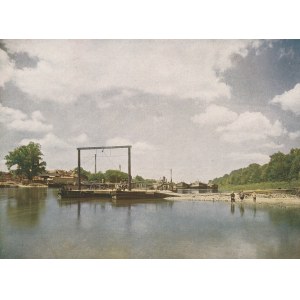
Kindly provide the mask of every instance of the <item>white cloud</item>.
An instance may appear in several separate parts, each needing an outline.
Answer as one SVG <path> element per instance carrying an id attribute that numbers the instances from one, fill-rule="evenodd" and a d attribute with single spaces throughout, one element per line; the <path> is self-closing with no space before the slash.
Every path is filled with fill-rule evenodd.
<path id="1" fill-rule="evenodd" d="M 109 139 L 106 141 L 106 145 L 109 146 L 120 146 L 118 145 L 123 146 L 132 145 L 132 142 L 128 139 L 120 137 L 117 137 Z"/>
<path id="2" fill-rule="evenodd" d="M 238 118 L 238 114 L 232 111 L 225 107 L 217 105 L 209 105 L 211 106 L 207 107 L 205 112 L 200 114 L 195 115 L 191 118 L 192 122 L 196 123 L 202 126 L 219 125 L 228 123 L 232 122 Z"/>
<path id="3" fill-rule="evenodd" d="M 4 106 L 0 103 L 0 123 L 2 123 L 9 129 L 17 131 L 28 132 L 50 132 L 54 127 L 50 124 L 42 123 L 45 119 L 40 111 L 34 111 L 29 119 L 27 114 L 23 113 L 21 110 L 9 108 Z"/>
<path id="4" fill-rule="evenodd" d="M 10 60 L 6 52 L 1 49 L 0 50 L 0 75 L 1 73 L 0 80 L 0 87 L 3 87 L 5 83 L 11 80 L 13 76 L 14 72 L 14 65 Z"/>
<path id="5" fill-rule="evenodd" d="M 43 137 L 39 139 L 27 138 L 22 139 L 19 144 L 22 145 L 26 145 L 30 142 L 40 143 L 41 147 L 41 150 L 44 155 L 44 160 L 47 164 L 47 169 L 73 169 L 77 164 L 77 154 L 76 147 L 70 143 L 52 133 L 48 133 Z"/>
<path id="6" fill-rule="evenodd" d="M 296 131 L 294 132 L 290 132 L 289 134 L 289 138 L 293 140 L 294 140 L 300 137 L 300 131 Z"/>
<path id="7" fill-rule="evenodd" d="M 286 133 L 286 131 L 283 127 L 280 121 L 277 120 L 272 124 L 270 120 L 261 113 L 259 112 L 245 112 L 240 114 L 238 118 L 233 122 L 227 125 L 218 127 L 217 132 L 221 133 L 221 139 L 227 142 L 236 143 L 241 143 L 247 141 L 251 141 L 255 142 L 259 141 L 264 140 L 271 137 L 278 137 Z"/>
<path id="8" fill-rule="evenodd" d="M 25 145 L 32 141 L 32 142 L 39 143 L 43 149 L 49 150 L 50 149 L 61 149 L 59 150 L 65 149 L 73 147 L 72 146 L 52 133 L 47 133 L 43 138 L 39 139 L 32 139 L 28 138 L 24 139 L 21 140 L 20 145 Z"/>
<path id="9" fill-rule="evenodd" d="M 221 97 L 230 97 L 230 87 L 223 82 L 216 71 L 222 72 L 232 66 L 231 54 L 238 54 L 244 57 L 248 54 L 247 47 L 256 47 L 256 44 L 246 40 L 233 40 L 229 41 L 223 40 L 165 41 L 161 40 L 145 41 L 135 41 L 71 40 L 57 40 L 53 41 L 41 40 L 10 40 L 5 43 L 11 52 L 26 52 L 31 56 L 39 57 L 37 68 L 27 68 L 16 70 L 14 76 L 15 82 L 19 88 L 33 97 L 67 103 L 73 101 L 83 94 L 91 94 L 106 89 L 117 87 L 127 89 L 136 89 L 151 93 L 169 95 L 175 95 L 186 98 L 199 98 L 208 101 Z"/>
<path id="10" fill-rule="evenodd" d="M 132 147 L 132 151 L 136 154 L 143 154 L 149 151 L 151 151 L 155 149 L 156 148 L 152 145 L 144 141 L 138 141 L 133 143 L 133 142 L 128 139 L 120 137 L 117 137 L 106 140 L 106 144 L 108 146 L 124 146 L 131 145 Z"/>
<path id="11" fill-rule="evenodd" d="M 45 121 L 45 118 L 40 111 L 34 111 L 32 114 L 32 119 L 38 121 Z"/>
<path id="12" fill-rule="evenodd" d="M 110 108 L 113 104 L 110 102 L 99 102 L 97 105 L 99 109 L 105 109 Z"/>
<path id="13" fill-rule="evenodd" d="M 227 156 L 230 160 L 239 161 L 246 165 L 246 164 L 257 163 L 262 164 L 267 163 L 270 159 L 268 155 L 261 153 L 257 152 L 251 153 L 233 152 L 231 154 L 230 152 Z"/>
<path id="14" fill-rule="evenodd" d="M 69 138 L 69 141 L 74 144 L 81 144 L 85 143 L 89 141 L 89 138 L 87 134 L 86 133 L 83 133 L 79 134 L 79 135 L 75 137 Z"/>
<path id="15" fill-rule="evenodd" d="M 265 143 L 261 145 L 260 144 L 260 148 L 266 148 L 275 149 L 279 149 L 284 147 L 284 144 L 277 144 L 273 142 L 267 142 L 269 143 Z"/>
<path id="16" fill-rule="evenodd" d="M 275 96 L 271 101 L 271 103 L 275 104 L 279 104 L 283 110 L 290 111 L 294 112 L 295 114 L 300 115 L 300 83 L 297 83 L 294 88 L 288 91 L 287 91 L 280 95 Z"/>

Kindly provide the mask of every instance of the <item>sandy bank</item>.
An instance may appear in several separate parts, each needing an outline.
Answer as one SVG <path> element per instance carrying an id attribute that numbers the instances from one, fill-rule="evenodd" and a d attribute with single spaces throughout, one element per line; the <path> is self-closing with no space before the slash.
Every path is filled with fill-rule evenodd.
<path id="1" fill-rule="evenodd" d="M 236 203 L 247 203 L 266 204 L 284 206 L 300 206 L 300 199 L 298 196 L 287 194 L 273 194 L 267 193 L 265 194 L 257 194 L 256 201 L 255 203 L 251 196 L 246 196 L 242 202 L 239 198 L 236 193 Z M 180 201 L 216 201 L 231 202 L 230 197 L 230 193 L 207 193 L 203 194 L 183 194 L 178 196 L 180 197 L 169 197 L 165 200 Z"/>

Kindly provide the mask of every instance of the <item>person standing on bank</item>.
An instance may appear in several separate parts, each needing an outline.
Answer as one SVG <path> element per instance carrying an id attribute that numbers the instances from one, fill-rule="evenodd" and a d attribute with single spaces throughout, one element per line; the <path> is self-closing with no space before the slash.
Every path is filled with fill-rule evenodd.
<path id="1" fill-rule="evenodd" d="M 242 190 L 239 194 L 239 197 L 241 201 L 243 201 L 245 196 L 245 195 Z"/>
<path id="2" fill-rule="evenodd" d="M 235 195 L 233 191 L 232 192 L 230 195 L 231 197 L 231 202 L 235 202 Z"/>

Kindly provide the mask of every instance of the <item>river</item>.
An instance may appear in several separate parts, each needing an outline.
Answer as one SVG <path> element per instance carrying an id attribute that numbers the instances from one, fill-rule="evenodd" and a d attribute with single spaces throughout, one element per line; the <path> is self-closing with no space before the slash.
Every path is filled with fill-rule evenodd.
<path id="1" fill-rule="evenodd" d="M 152 203 L 114 203 L 105 200 L 73 201 L 62 200 L 58 198 L 56 189 L 34 188 L 0 189 L 0 258 L 300 258 L 300 208 L 285 208 L 267 205 L 243 204 L 236 203 L 232 205 L 228 202 L 161 201 Z"/>

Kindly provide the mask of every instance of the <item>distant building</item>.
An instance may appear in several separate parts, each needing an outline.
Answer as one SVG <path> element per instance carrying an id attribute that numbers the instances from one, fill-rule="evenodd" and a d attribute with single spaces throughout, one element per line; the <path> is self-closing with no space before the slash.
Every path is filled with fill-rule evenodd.
<path id="1" fill-rule="evenodd" d="M 184 182 L 180 182 L 176 184 L 176 188 L 181 189 L 187 189 L 191 186 L 190 185 Z"/>

